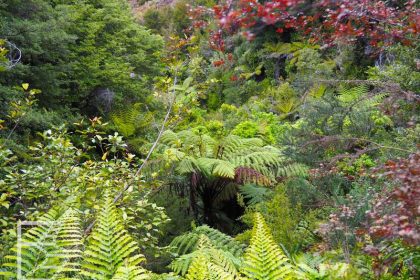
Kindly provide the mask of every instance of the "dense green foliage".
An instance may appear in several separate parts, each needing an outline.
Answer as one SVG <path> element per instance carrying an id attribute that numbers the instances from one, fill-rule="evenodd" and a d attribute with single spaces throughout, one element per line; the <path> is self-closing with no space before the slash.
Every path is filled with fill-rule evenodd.
<path id="1" fill-rule="evenodd" d="M 420 141 L 420 49 L 416 43 L 419 28 L 412 13 L 419 10 L 413 1 L 372 1 L 357 20 L 349 6 L 360 7 L 362 0 L 346 0 L 347 10 L 335 6 L 335 1 L 324 0 L 321 6 L 309 1 L 236 1 L 38 0 L 0 0 L 0 277 L 7 279 L 182 279 L 197 280 L 220 279 L 385 279 L 418 279 L 420 263 Z M 317 29 L 329 44 L 317 45 L 311 36 Z M 363 20 L 376 13 L 377 26 Z M 318 15 L 327 7 L 331 19 Z M 254 15 L 254 7 L 266 7 Z M 391 12 L 388 20 L 380 11 Z M 302 18 L 311 21 L 297 25 Z M 390 27 L 390 20 L 399 23 Z"/>

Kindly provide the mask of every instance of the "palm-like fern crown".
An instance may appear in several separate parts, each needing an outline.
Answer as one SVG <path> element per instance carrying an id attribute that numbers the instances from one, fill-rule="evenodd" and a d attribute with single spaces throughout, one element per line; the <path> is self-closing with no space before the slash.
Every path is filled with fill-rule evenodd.
<path id="1" fill-rule="evenodd" d="M 88 244 L 83 257 L 82 270 L 81 274 L 91 279 L 111 279 L 118 270 L 120 266 L 125 265 L 129 267 L 135 266 L 144 260 L 143 256 L 137 253 L 139 249 L 136 242 L 130 236 L 124 228 L 118 212 L 110 196 L 106 193 L 103 205 L 97 217 L 97 222 L 95 227 L 88 240 Z M 118 273 L 124 273 L 125 270 Z"/>
<path id="2" fill-rule="evenodd" d="M 244 138 L 234 135 L 230 135 L 220 140 L 216 140 L 207 135 L 199 135 L 191 131 L 182 131 L 177 133 L 170 131 L 166 131 L 162 137 L 162 142 L 169 147 L 166 151 L 166 155 L 170 155 L 179 161 L 178 170 L 181 174 L 187 174 L 199 172 L 207 176 L 215 176 L 234 179 L 241 183 L 252 181 L 259 184 L 271 184 L 277 176 L 304 174 L 306 170 L 302 165 L 289 165 L 285 166 L 285 159 L 282 155 L 280 150 L 271 146 L 264 146 L 263 141 L 257 138 Z"/>

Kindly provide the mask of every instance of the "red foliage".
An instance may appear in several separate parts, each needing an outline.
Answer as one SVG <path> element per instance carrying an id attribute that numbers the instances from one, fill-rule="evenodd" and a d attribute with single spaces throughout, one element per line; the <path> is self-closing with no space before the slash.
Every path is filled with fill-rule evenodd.
<path id="1" fill-rule="evenodd" d="M 299 32 L 311 41 L 330 46 L 340 41 L 349 42 L 359 39 L 363 39 L 367 43 L 374 48 L 379 48 L 399 42 L 406 44 L 411 44 L 417 39 L 420 29 L 420 10 L 415 7 L 415 0 L 407 1 L 405 5 L 398 8 L 392 1 L 370 0 L 345 0 L 341 1 L 331 0 L 312 1 L 308 0 L 275 0 L 267 1 L 247 0 L 227 0 L 213 7 L 213 12 L 218 24 L 218 30 L 213 32 L 210 40 L 212 48 L 224 51 L 223 34 L 230 34 L 241 33 L 249 40 L 253 40 L 264 27 L 271 26 L 280 34 L 289 31 Z M 198 26 L 203 27 L 203 14 L 209 15 L 209 11 L 201 7 L 197 7 L 191 19 L 199 21 Z"/>
<path id="2" fill-rule="evenodd" d="M 271 182 L 270 179 L 265 176 L 257 171 L 251 168 L 245 167 L 237 167 L 235 171 L 235 182 L 239 184 L 243 184 L 252 182 L 257 184 L 269 186 Z"/>
<path id="3" fill-rule="evenodd" d="M 213 64 L 216 68 L 217 67 L 221 66 L 225 64 L 225 61 L 223 60 L 216 60 L 218 61 L 214 61 Z"/>
<path id="4" fill-rule="evenodd" d="M 399 239 L 410 245 L 415 245 L 420 243 L 420 207 L 419 203 L 420 199 L 420 153 L 413 154 L 407 159 L 396 161 L 388 161 L 381 173 L 388 178 L 396 182 L 399 185 L 393 190 L 380 196 L 375 203 L 373 209 L 368 214 L 374 223 L 369 229 L 370 234 L 375 237 L 391 240 Z"/>
<path id="5" fill-rule="evenodd" d="M 238 80 L 238 77 L 236 75 L 232 75 L 230 78 L 230 82 L 231 80 L 233 82 Z"/>

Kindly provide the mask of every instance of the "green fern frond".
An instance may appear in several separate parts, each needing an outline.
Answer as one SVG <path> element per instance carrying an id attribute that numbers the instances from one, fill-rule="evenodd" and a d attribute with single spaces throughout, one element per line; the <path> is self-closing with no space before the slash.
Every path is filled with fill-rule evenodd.
<path id="1" fill-rule="evenodd" d="M 212 263 L 208 263 L 207 266 L 209 273 L 209 280 L 231 280 L 238 279 L 238 276 L 232 275 L 231 273 L 224 271 L 221 267 L 216 265 Z"/>
<path id="2" fill-rule="evenodd" d="M 177 167 L 177 171 L 181 174 L 190 174 L 197 171 L 203 171 L 201 170 L 200 170 L 198 162 L 194 157 L 189 156 L 185 156 L 179 163 Z"/>
<path id="3" fill-rule="evenodd" d="M 97 222 L 88 240 L 88 244 L 83 256 L 82 269 L 81 274 L 90 279 L 108 279 L 112 278 L 120 266 L 129 259 L 129 266 L 135 266 L 144 260 L 143 256 L 137 253 L 139 249 L 136 242 L 130 236 L 124 228 L 118 212 L 110 196 L 106 193 L 103 205 L 97 216 Z"/>
<path id="4" fill-rule="evenodd" d="M 202 234 L 198 238 L 196 249 L 194 252 L 182 256 L 171 263 L 171 267 L 175 272 L 185 276 L 188 279 L 234 279 L 239 276 L 238 272 L 238 268 L 240 265 L 240 260 L 234 256 L 229 252 L 218 249 L 213 246 L 209 238 Z"/>
<path id="5" fill-rule="evenodd" d="M 124 264 L 119 267 L 116 272 L 112 280 L 138 280 L 151 279 L 151 276 L 149 272 L 141 267 L 135 266 L 130 265 L 130 261 L 125 261 Z"/>
<path id="6" fill-rule="evenodd" d="M 261 187 L 257 185 L 251 184 L 246 184 L 244 185 L 239 187 L 239 190 L 243 197 L 248 200 L 247 204 L 250 205 L 254 205 L 259 203 L 263 201 L 270 195 L 271 191 L 271 190 L 265 187 Z"/>
<path id="7" fill-rule="evenodd" d="M 241 270 L 244 275 L 251 279 L 273 280 L 290 279 L 294 279 L 295 271 L 294 267 L 291 265 L 289 260 L 274 241 L 262 215 L 256 212 L 254 219 L 254 225 L 251 237 L 250 245 L 246 250 L 244 257 L 243 265 Z"/>
<path id="8" fill-rule="evenodd" d="M 279 167 L 277 171 L 277 176 L 288 177 L 303 177 L 308 175 L 308 172 L 309 168 L 305 165 L 297 163 L 292 163 L 294 164 L 291 164 Z"/>
<path id="9" fill-rule="evenodd" d="M 117 110 L 113 111 L 110 115 L 112 122 L 115 126 L 117 131 L 125 137 L 129 137 L 135 133 L 137 128 L 140 124 L 139 120 L 140 118 L 140 103 L 130 106 L 126 106 Z"/>
<path id="10" fill-rule="evenodd" d="M 229 162 L 224 160 L 209 158 L 198 158 L 197 161 L 198 167 L 201 172 L 207 175 L 210 175 L 233 179 L 235 176 L 235 166 Z"/>
<path id="11" fill-rule="evenodd" d="M 54 275 L 51 279 L 74 279 L 80 271 L 80 259 L 81 261 L 83 242 L 82 244 L 83 236 L 79 211 L 70 208 L 62 215 L 58 221 L 58 232 L 56 240 L 57 244 L 60 249 L 57 255 L 58 256 L 60 265 Z"/>
<path id="12" fill-rule="evenodd" d="M 219 149 L 223 149 L 223 154 L 225 157 L 230 155 L 238 151 L 242 151 L 243 152 L 251 148 L 262 147 L 264 143 L 262 139 L 258 138 L 243 138 L 239 136 L 235 135 L 229 135 L 223 139 L 219 144 Z"/>
<path id="13" fill-rule="evenodd" d="M 177 134 L 170 130 L 165 130 L 167 131 L 164 131 L 161 137 L 160 141 L 164 144 L 171 147 L 180 147 L 181 143 L 181 142 Z"/>
<path id="14" fill-rule="evenodd" d="M 242 166 L 246 167 L 257 168 L 260 166 L 270 166 L 275 167 L 281 165 L 282 161 L 279 152 L 274 150 L 270 151 L 266 151 L 263 150 L 250 153 L 249 154 L 238 157 L 234 160 L 234 164 L 238 166 Z"/>
<path id="15" fill-rule="evenodd" d="M 205 235 L 211 242 L 211 243 L 215 248 L 230 252 L 234 257 L 239 257 L 243 254 L 245 246 L 234 239 L 230 236 L 223 233 L 206 225 L 197 227 L 192 231 L 183 235 L 178 236 L 171 242 L 170 246 L 176 249 L 175 252 L 180 255 L 183 255 L 196 250 L 198 242 L 200 235 Z"/>
<path id="16" fill-rule="evenodd" d="M 71 279 L 80 271 L 79 260 L 81 256 L 82 238 L 81 221 L 77 210 L 69 209 L 60 217 L 60 211 L 54 208 L 38 220 L 37 225 L 33 227 L 23 234 L 22 238 L 12 250 L 17 254 L 14 256 L 7 256 L 6 258 L 15 261 L 11 263 L 5 263 L 4 266 L 12 268 L 12 271 L 2 272 L 1 274 L 13 277 L 60 279 Z M 20 262 L 20 276 L 17 268 Z M 22 226 L 23 231 L 26 228 Z"/>
<path id="17" fill-rule="evenodd" d="M 189 280 L 205 280 L 209 279 L 209 271 L 207 265 L 207 261 L 206 257 L 202 254 L 200 253 L 194 260 L 191 264 L 188 269 L 188 274 L 184 277 Z"/>
<path id="18" fill-rule="evenodd" d="M 342 89 L 340 92 L 340 94 L 337 99 L 342 102 L 346 104 L 348 104 L 353 102 L 357 100 L 368 92 L 368 88 L 366 85 L 362 85 L 360 86 L 354 87 L 347 89 Z"/>

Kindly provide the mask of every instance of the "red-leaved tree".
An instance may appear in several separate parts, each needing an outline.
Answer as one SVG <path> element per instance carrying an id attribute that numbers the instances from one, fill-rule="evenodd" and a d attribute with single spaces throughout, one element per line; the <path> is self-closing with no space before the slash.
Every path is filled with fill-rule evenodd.
<path id="1" fill-rule="evenodd" d="M 269 1 L 247 0 L 226 0 L 213 7 L 214 17 L 217 23 L 217 28 L 212 30 L 211 45 L 215 50 L 224 51 L 223 36 L 240 33 L 250 40 L 268 28 L 272 28 L 280 34 L 287 32 L 298 32 L 312 41 L 327 46 L 331 46 L 339 42 L 351 42 L 359 40 L 375 49 L 380 49 L 385 46 L 399 42 L 407 45 L 412 44 L 418 39 L 420 28 L 420 10 L 416 6 L 415 0 L 403 1 L 357 0 L 345 0 L 341 1 L 331 0 L 314 1 L 310 0 L 275 0 Z M 202 17 L 205 12 L 206 16 L 210 12 L 202 7 L 190 8 L 191 19 L 198 22 L 197 26 L 201 28 L 207 25 Z"/>
<path id="2" fill-rule="evenodd" d="M 393 190 L 381 194 L 375 202 L 371 211 L 367 214 L 372 221 L 369 232 L 373 237 L 390 240 L 401 240 L 408 245 L 415 245 L 420 244 L 420 157 L 420 152 L 412 155 L 407 159 L 396 161 L 389 160 L 381 171 L 382 175 L 395 182 L 396 186 Z"/>

